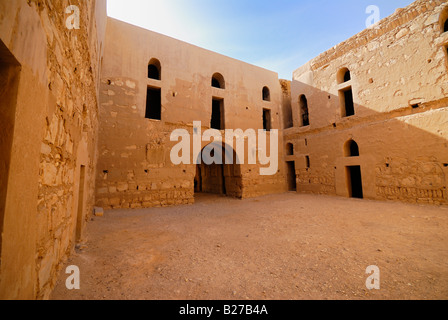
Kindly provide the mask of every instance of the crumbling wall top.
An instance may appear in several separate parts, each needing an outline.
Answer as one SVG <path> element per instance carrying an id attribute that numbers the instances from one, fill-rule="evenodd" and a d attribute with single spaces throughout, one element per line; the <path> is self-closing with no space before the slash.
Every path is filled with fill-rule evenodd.
<path id="1" fill-rule="evenodd" d="M 405 8 L 397 9 L 394 14 L 381 20 L 375 25 L 362 31 L 345 41 L 324 52 L 309 62 L 311 70 L 316 70 L 326 65 L 331 61 L 346 54 L 348 51 L 353 50 L 365 45 L 375 39 L 409 22 L 419 16 L 440 6 L 440 9 L 436 11 L 438 12 L 443 10 L 443 5 L 446 4 L 446 0 L 418 0 Z M 297 74 L 300 68 L 293 73 Z M 437 18 L 434 22 L 438 22 Z"/>

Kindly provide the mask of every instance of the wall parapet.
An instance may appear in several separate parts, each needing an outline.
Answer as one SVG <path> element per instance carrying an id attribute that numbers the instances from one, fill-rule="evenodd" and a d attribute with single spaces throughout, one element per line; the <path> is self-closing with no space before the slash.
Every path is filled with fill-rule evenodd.
<path id="1" fill-rule="evenodd" d="M 420 15 L 437 7 L 446 2 L 442 0 L 418 0 L 406 8 L 401 9 L 397 9 L 395 13 L 390 16 L 385 18 L 378 22 L 378 24 L 364 30 L 343 42 L 324 52 L 312 60 L 310 64 L 311 70 L 316 70 L 326 65 L 331 61 L 344 55 L 349 51 L 356 49 L 403 25 Z"/>

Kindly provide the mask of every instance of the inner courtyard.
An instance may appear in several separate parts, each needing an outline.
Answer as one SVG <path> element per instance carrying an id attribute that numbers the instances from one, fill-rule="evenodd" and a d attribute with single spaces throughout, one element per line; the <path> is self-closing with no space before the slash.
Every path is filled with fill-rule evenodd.
<path id="1" fill-rule="evenodd" d="M 79 299 L 112 300 L 118 299 L 181 300 L 315 300 L 416 299 L 447 299 L 448 292 L 448 208 L 420 205 L 301 194 L 292 192 L 244 200 L 209 194 L 198 194 L 194 205 L 133 210 L 119 209 L 107 211 L 103 217 L 96 217 L 87 225 L 88 240 L 80 246 L 64 266 L 75 265 L 81 269 L 81 289 L 69 291 L 65 285 L 68 275 L 61 273 L 51 299 L 75 300 Z M 381 290 L 368 290 L 366 268 L 373 264 L 380 269 Z"/>

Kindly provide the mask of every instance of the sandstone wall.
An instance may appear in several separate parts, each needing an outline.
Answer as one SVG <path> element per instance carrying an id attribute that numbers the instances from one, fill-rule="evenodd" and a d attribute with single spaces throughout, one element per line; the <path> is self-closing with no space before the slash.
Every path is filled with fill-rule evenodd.
<path id="1" fill-rule="evenodd" d="M 109 208 L 133 208 L 187 204 L 194 202 L 194 180 L 196 173 L 196 165 L 172 165 L 170 158 L 171 148 L 178 143 L 169 141 L 172 130 L 185 129 L 193 136 L 193 121 L 202 121 L 202 132 L 210 127 L 213 98 L 224 99 L 226 129 L 263 129 L 263 107 L 271 110 L 273 128 L 281 129 L 281 112 L 282 94 L 277 74 L 179 41 L 168 37 L 109 18 L 108 23 L 101 86 L 99 156 L 96 201 L 98 206 Z M 257 174 L 258 168 L 247 165 L 241 168 L 240 184 L 242 197 L 246 197 L 284 190 L 283 168 L 273 177 L 264 180 Z M 162 121 L 145 119 L 147 87 L 162 89 Z M 148 65 L 151 59 L 157 59 L 161 65 L 161 80 L 148 79 Z M 212 88 L 211 84 L 212 76 L 218 72 L 224 77 L 225 89 Z M 262 90 L 265 85 L 270 88 L 271 101 L 263 101 Z"/>
<path id="2" fill-rule="evenodd" d="M 10 54 L 14 56 L 20 65 L 19 79 L 15 116 L 15 124 L 10 158 L 9 177 L 2 177 L 2 188 L 7 188 L 2 239 L 0 293 L 0 299 L 25 299 L 48 298 L 62 264 L 73 248 L 76 241 L 81 239 L 84 222 L 91 214 L 94 201 L 94 187 L 98 125 L 98 83 L 102 45 L 106 16 L 106 0 L 86 1 L 0 0 L 0 38 Z M 80 29 L 69 30 L 66 26 L 66 19 L 71 15 L 64 12 L 69 5 L 76 5 L 80 10 Z M 80 186 L 81 166 L 85 167 L 85 186 Z M 83 190 L 82 198 L 78 195 Z"/>
<path id="3" fill-rule="evenodd" d="M 395 14 L 380 21 L 378 25 L 366 30 L 322 54 L 294 72 L 292 86 L 292 101 L 294 128 L 285 130 L 285 141 L 294 143 L 296 150 L 297 175 L 299 191 L 348 196 L 350 184 L 346 171 L 349 166 L 361 166 L 364 197 L 372 199 L 385 199 L 439 204 L 448 202 L 447 188 L 448 160 L 448 127 L 447 54 L 448 34 L 443 32 L 443 23 L 448 15 L 447 1 L 417 1 L 406 8 L 397 10 Z M 349 87 L 353 90 L 355 116 L 344 117 L 340 92 Z M 308 102 L 310 126 L 301 127 L 299 97 L 304 94 Z M 360 157 L 347 157 L 344 153 L 344 145 L 351 138 L 359 145 Z M 338 80 L 338 72 L 344 68 L 350 69 L 351 80 L 341 84 Z M 311 164 L 309 169 L 305 164 L 305 156 L 309 156 Z"/>

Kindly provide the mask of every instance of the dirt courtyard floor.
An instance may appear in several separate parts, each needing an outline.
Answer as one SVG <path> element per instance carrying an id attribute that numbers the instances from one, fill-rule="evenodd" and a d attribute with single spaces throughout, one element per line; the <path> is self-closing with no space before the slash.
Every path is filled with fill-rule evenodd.
<path id="1" fill-rule="evenodd" d="M 72 299 L 235 300 L 370 299 L 448 299 L 448 208 L 311 195 L 288 193 L 244 200 L 240 200 L 210 195 L 198 195 L 195 205 L 137 210 L 108 210 L 103 217 L 96 217 L 87 225 L 86 245 L 76 250 L 65 266 L 75 265 L 80 268 L 81 290 L 68 291 L 65 285 L 67 275 L 64 267 L 51 299 Z M 380 290 L 368 290 L 366 268 L 372 264 L 380 268 Z"/>

